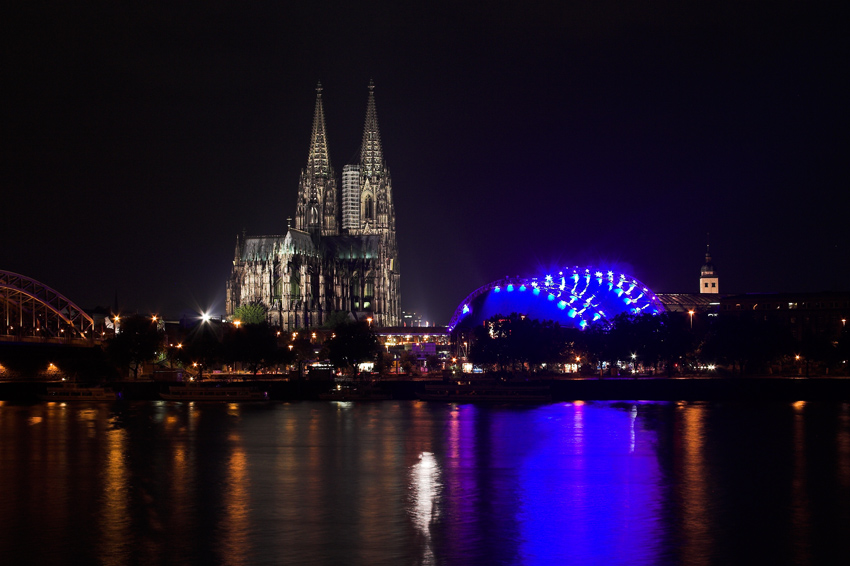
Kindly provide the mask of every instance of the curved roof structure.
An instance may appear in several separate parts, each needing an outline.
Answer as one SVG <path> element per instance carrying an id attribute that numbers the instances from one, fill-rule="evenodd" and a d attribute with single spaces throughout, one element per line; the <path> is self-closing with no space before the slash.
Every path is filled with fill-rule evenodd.
<path id="1" fill-rule="evenodd" d="M 51 320 L 55 322 L 54 327 L 61 323 L 82 333 L 93 328 L 93 319 L 78 306 L 53 289 L 31 278 L 16 273 L 0 270 L 0 312 L 3 316 L 3 322 L 7 326 L 17 326 L 46 327 Z"/>
<path id="2" fill-rule="evenodd" d="M 553 320 L 563 325 L 584 329 L 591 323 L 600 321 L 604 324 L 619 314 L 661 313 L 665 310 L 656 295 L 638 280 L 623 274 L 615 275 L 613 271 L 604 272 L 593 267 L 575 267 L 565 269 L 553 275 L 525 278 L 507 278 L 489 283 L 473 291 L 457 308 L 447 328 L 450 332 L 460 325 L 467 327 L 475 326 L 497 314 L 508 315 L 515 312 L 540 320 Z"/>

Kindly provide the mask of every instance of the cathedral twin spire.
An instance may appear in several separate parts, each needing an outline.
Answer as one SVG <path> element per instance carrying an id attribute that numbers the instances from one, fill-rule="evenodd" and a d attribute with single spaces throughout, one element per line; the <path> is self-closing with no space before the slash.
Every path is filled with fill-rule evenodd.
<path id="1" fill-rule="evenodd" d="M 296 229 L 327 236 L 339 234 L 341 205 L 338 201 L 336 182 L 329 155 L 322 95 L 322 84 L 318 83 L 309 154 L 306 170 L 302 170 L 296 214 Z M 359 171 L 361 182 L 360 191 L 362 198 L 359 228 L 354 231 L 377 229 L 394 229 L 394 214 L 388 173 L 384 162 L 374 96 L 374 83 L 370 79 L 366 117 L 361 148 Z"/>

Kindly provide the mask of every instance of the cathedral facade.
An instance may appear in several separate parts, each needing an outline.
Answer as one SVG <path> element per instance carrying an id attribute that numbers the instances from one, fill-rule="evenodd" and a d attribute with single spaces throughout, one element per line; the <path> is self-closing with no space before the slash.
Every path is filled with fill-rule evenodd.
<path id="1" fill-rule="evenodd" d="M 349 313 L 378 327 L 401 326 L 400 278 L 391 177 L 383 156 L 374 97 L 374 85 L 370 82 L 359 164 L 345 165 L 339 180 L 331 164 L 326 133 L 321 83 L 318 88 L 307 165 L 301 172 L 298 189 L 294 227 L 288 225 L 286 235 L 256 236 L 238 235 L 232 271 L 226 290 L 226 311 L 230 317 L 240 305 L 259 303 L 266 307 L 269 323 L 289 330 L 322 326 L 333 313 Z"/>

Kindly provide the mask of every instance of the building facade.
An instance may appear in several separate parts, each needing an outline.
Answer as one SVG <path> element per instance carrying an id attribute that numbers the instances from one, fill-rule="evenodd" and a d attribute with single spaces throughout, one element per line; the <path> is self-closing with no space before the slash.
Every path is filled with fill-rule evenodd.
<path id="1" fill-rule="evenodd" d="M 705 257 L 705 262 L 701 268 L 700 275 L 700 281 L 699 294 L 719 294 L 719 279 L 717 274 L 707 245 Z"/>
<path id="2" fill-rule="evenodd" d="M 753 293 L 723 296 L 720 301 L 720 315 L 725 317 L 730 316 L 749 316 L 756 320 L 774 323 L 788 328 L 795 339 L 801 341 L 814 336 L 822 336 L 831 341 L 837 341 L 844 330 L 850 317 L 850 292 L 830 291 L 828 292 L 796 293 Z"/>
<path id="3" fill-rule="evenodd" d="M 266 306 L 269 323 L 288 329 L 322 326 L 335 313 L 346 313 L 379 327 L 401 326 L 400 273 L 396 240 L 396 225 L 391 178 L 383 156 L 375 104 L 374 85 L 370 82 L 359 163 L 343 167 L 342 182 L 338 184 L 329 154 L 322 97 L 322 86 L 318 85 L 308 160 L 299 180 L 294 228 L 288 225 L 286 235 L 256 236 L 238 235 L 231 275 L 227 283 L 226 310 L 230 317 L 240 305 L 258 303 Z"/>

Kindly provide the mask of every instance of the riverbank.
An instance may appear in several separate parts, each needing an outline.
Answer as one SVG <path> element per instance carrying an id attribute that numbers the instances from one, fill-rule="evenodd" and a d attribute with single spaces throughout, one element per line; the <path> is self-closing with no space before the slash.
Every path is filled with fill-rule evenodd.
<path id="1" fill-rule="evenodd" d="M 614 378 L 585 378 L 541 381 L 536 383 L 550 386 L 553 401 L 590 400 L 724 401 L 799 401 L 850 401 L 850 378 L 802 378 L 768 377 L 694 378 L 644 378 L 636 379 Z M 257 379 L 243 383 L 268 391 L 271 399 L 281 401 L 317 400 L 320 394 L 331 388 L 331 382 L 322 380 L 300 380 L 286 381 Z M 51 383 L 40 381 L 18 381 L 14 382 L 0 382 L 0 401 L 35 402 Z M 117 381 L 111 385 L 127 400 L 158 400 L 160 392 L 177 383 L 146 381 Z M 383 381 L 378 385 L 398 400 L 414 400 L 427 384 L 439 383 L 439 381 Z"/>

